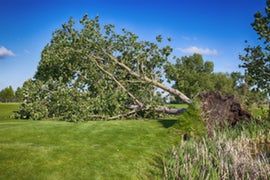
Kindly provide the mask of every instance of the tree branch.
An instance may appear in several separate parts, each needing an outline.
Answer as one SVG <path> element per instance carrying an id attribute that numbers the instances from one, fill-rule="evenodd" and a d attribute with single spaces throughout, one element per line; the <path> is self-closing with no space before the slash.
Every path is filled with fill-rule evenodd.
<path id="1" fill-rule="evenodd" d="M 114 75 L 107 71 L 101 66 L 99 64 L 97 61 L 98 60 L 93 59 L 93 60 L 98 68 L 110 77 L 111 77 L 112 80 L 115 81 L 116 84 L 121 88 L 134 100 L 136 104 L 142 108 L 145 105 L 141 102 L 131 93 L 115 78 Z"/>
<path id="2" fill-rule="evenodd" d="M 137 109 L 135 109 L 127 113 L 117 115 L 113 116 L 97 115 L 92 115 L 88 117 L 90 118 L 100 119 L 109 120 L 115 120 L 120 118 L 127 117 L 131 115 L 136 114 L 139 110 Z"/>
<path id="3" fill-rule="evenodd" d="M 181 114 L 186 111 L 186 108 L 169 108 L 164 106 L 161 106 L 157 107 L 153 108 L 153 109 L 155 112 L 168 114 L 177 115 Z M 131 105 L 126 108 L 136 110 L 140 109 L 137 105 Z M 152 108 L 148 107 L 145 109 L 148 110 Z"/>
<path id="4" fill-rule="evenodd" d="M 155 108 L 155 111 L 158 112 L 167 114 L 171 114 L 176 115 L 181 114 L 187 110 L 184 108 L 178 108 L 180 109 L 176 108 L 174 108 L 162 107 L 164 106 Z"/>
<path id="5" fill-rule="evenodd" d="M 118 61 L 118 59 L 113 56 L 105 51 L 104 49 L 101 50 L 112 60 L 117 64 L 127 71 L 130 74 L 140 79 L 152 84 L 157 87 L 169 93 L 179 97 L 180 99 L 189 104 L 192 103 L 191 99 L 190 99 L 185 95 L 176 89 L 168 87 L 161 83 L 155 80 L 151 79 L 146 76 L 142 76 L 135 72 L 130 68 L 126 65 L 125 64 Z M 103 58 L 98 58 L 101 59 Z"/>

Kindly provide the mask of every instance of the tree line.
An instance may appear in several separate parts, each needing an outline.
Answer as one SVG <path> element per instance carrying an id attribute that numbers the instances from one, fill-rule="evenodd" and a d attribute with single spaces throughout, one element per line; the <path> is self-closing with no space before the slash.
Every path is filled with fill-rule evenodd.
<path id="1" fill-rule="evenodd" d="M 257 104 L 263 104 L 267 102 L 266 93 L 262 91 L 257 88 L 253 88 L 253 84 L 247 83 L 248 76 L 239 72 L 226 73 L 220 72 L 214 72 L 214 63 L 211 61 L 205 61 L 200 54 L 195 54 L 191 56 L 185 56 L 177 59 L 175 64 L 170 63 L 165 67 L 166 77 L 169 83 L 172 83 L 172 87 L 178 89 L 190 98 L 194 98 L 202 92 L 211 91 L 219 91 L 226 94 L 233 94 L 239 98 L 243 103 L 249 106 L 255 103 Z M 171 97 L 171 103 L 180 103 L 182 99 Z"/>
<path id="2" fill-rule="evenodd" d="M 6 103 L 9 102 L 21 102 L 23 99 L 23 95 L 22 90 L 19 86 L 16 90 L 15 92 L 12 87 L 13 86 L 9 86 L 5 88 L 0 91 L 0 102 Z"/>

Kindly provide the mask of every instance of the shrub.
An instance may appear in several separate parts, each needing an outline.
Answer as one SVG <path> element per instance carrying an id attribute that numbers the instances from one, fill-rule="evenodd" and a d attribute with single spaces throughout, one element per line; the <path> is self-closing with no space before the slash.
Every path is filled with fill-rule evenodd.
<path id="1" fill-rule="evenodd" d="M 189 136 L 200 136 L 205 135 L 207 131 L 205 127 L 205 123 L 204 123 L 202 118 L 200 114 L 201 114 L 200 110 L 199 103 L 195 102 L 193 104 L 189 105 L 189 106 L 185 112 L 179 116 L 179 117 L 176 124 L 175 123 L 174 127 L 177 128 L 180 133 L 185 133 Z"/>

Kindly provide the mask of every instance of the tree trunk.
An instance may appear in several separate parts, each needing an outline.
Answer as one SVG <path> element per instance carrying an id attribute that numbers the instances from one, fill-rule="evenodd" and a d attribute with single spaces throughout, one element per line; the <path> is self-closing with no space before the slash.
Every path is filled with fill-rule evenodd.
<path id="1" fill-rule="evenodd" d="M 179 97 L 183 102 L 190 104 L 192 103 L 191 99 L 190 99 L 185 95 L 176 89 L 168 87 L 161 83 L 157 81 L 151 79 L 147 77 L 144 78 L 145 80 L 146 81 L 153 84 L 155 86 L 169 93 Z"/>
<path id="2" fill-rule="evenodd" d="M 162 107 L 159 107 L 155 108 L 155 111 L 161 113 L 176 115 L 182 114 L 182 113 L 186 111 L 186 109 L 184 108 L 174 108 Z"/>
<path id="3" fill-rule="evenodd" d="M 173 115 L 177 115 L 181 114 L 186 111 L 186 108 L 171 108 L 163 106 L 158 106 L 160 107 L 156 107 L 151 110 L 154 110 L 155 112 L 169 114 Z M 131 105 L 126 107 L 129 109 L 134 110 L 135 110 L 139 111 L 140 109 L 143 110 L 148 110 L 152 108 L 148 107 L 141 109 L 142 108 L 137 105 Z"/>
<path id="4" fill-rule="evenodd" d="M 124 69 L 131 75 L 135 77 L 151 84 L 154 86 L 159 88 L 173 95 L 177 96 L 184 102 L 188 104 L 190 104 L 192 103 L 191 99 L 190 99 L 185 95 L 176 89 L 168 87 L 161 83 L 153 79 L 146 77 L 148 76 L 137 74 L 139 73 L 135 72 L 129 67 L 125 64 L 121 62 L 116 58 L 109 53 L 107 53 L 104 49 L 103 51 L 107 56 L 117 64 Z M 98 60 L 102 60 L 104 59 L 94 56 L 91 57 L 94 58 Z"/>

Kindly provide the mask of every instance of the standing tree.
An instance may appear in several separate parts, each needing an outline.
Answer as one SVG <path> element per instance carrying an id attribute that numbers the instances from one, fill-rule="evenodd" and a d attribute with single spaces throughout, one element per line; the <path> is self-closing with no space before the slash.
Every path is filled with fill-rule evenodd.
<path id="1" fill-rule="evenodd" d="M 0 92 L 0 101 L 5 102 L 13 102 L 15 99 L 15 94 L 12 87 L 10 86 L 6 88 L 5 88 L 1 91 Z"/>
<path id="2" fill-rule="evenodd" d="M 173 86 L 174 88 L 178 89 L 190 97 L 193 97 L 200 92 L 207 89 L 209 90 L 209 87 L 211 82 L 209 81 L 210 77 L 213 72 L 214 65 L 213 62 L 208 61 L 204 61 L 201 55 L 199 54 L 193 54 L 195 55 L 178 58 L 177 58 L 175 64 L 168 64 L 166 67 L 166 74 L 169 81 L 171 81 L 175 82 Z"/>
<path id="3" fill-rule="evenodd" d="M 246 54 L 239 57 L 243 62 L 241 67 L 245 68 L 245 72 L 247 76 L 247 83 L 254 88 L 264 92 L 269 99 L 270 93 L 270 1 L 267 0 L 266 3 L 265 13 L 257 12 L 254 16 L 255 20 L 252 24 L 253 29 L 255 30 L 259 37 L 258 39 L 261 43 L 257 46 L 253 46 L 249 45 L 244 49 Z M 270 100 L 269 102 L 269 119 L 270 117 Z"/>
<path id="4" fill-rule="evenodd" d="M 174 82 L 173 87 L 179 90 L 188 96 L 192 98 L 204 91 L 219 91 L 227 93 L 233 93 L 233 86 L 234 82 L 230 75 L 225 73 L 214 73 L 213 70 L 214 66 L 213 62 L 209 61 L 204 61 L 200 54 L 193 54 L 195 55 L 177 58 L 175 64 L 168 64 L 165 69 L 166 69 L 166 75 L 168 80 Z"/>
<path id="5" fill-rule="evenodd" d="M 18 87 L 16 91 L 15 92 L 15 98 L 16 100 L 14 101 L 18 102 L 22 102 L 23 98 L 23 93 L 22 88 Z"/>

